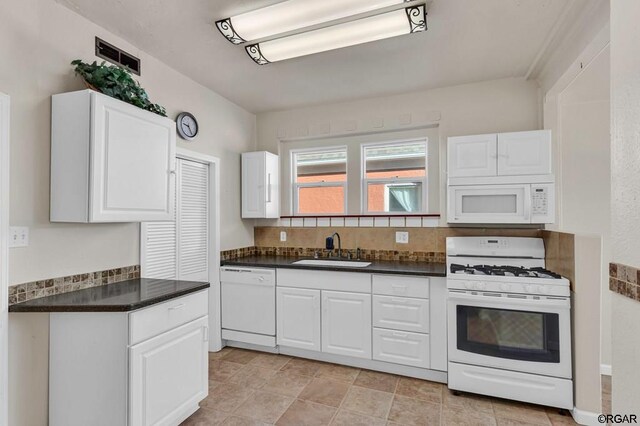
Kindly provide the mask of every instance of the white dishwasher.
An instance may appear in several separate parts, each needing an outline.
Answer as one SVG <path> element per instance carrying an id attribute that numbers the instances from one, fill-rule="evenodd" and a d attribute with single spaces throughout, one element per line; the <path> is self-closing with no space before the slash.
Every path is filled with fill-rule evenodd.
<path id="1" fill-rule="evenodd" d="M 221 317 L 222 331 L 222 338 L 228 341 L 245 343 L 264 346 L 275 347 L 276 315 L 275 269 L 250 268 L 227 266 L 221 268 L 222 313 Z"/>

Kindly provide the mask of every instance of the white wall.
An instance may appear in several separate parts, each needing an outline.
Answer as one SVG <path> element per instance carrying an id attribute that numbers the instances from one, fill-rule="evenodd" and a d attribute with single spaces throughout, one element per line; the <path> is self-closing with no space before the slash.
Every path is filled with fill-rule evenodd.
<path id="1" fill-rule="evenodd" d="M 12 250 L 10 261 L 10 283 L 15 284 L 34 280 L 137 264 L 139 260 L 139 224 L 71 225 L 49 223 L 49 158 L 50 136 L 50 98 L 51 94 L 84 88 L 81 79 L 73 76 L 70 60 L 79 58 L 89 62 L 99 58 L 94 57 L 94 36 L 98 36 L 127 50 L 142 59 L 142 75 L 139 79 L 153 101 L 164 105 L 172 119 L 183 110 L 193 112 L 201 124 L 201 133 L 195 143 L 179 142 L 180 146 L 220 157 L 225 184 L 221 195 L 222 249 L 253 245 L 253 223 L 240 220 L 240 153 L 255 149 L 255 116 L 186 77 L 52 0 L 27 0 L 19 2 L 0 2 L 0 90 L 12 96 L 11 211 L 11 224 L 30 226 L 30 247 Z"/>
<path id="2" fill-rule="evenodd" d="M 178 142 L 180 146 L 220 157 L 224 183 L 221 196 L 222 250 L 253 245 L 253 222 L 241 221 L 240 216 L 240 152 L 255 150 L 255 116 L 186 77 L 52 0 L 26 0 L 18 2 L 0 2 L 0 90 L 10 95 L 12 100 L 11 141 L 11 224 L 30 226 L 30 247 L 10 250 L 10 284 L 135 264 L 139 264 L 139 224 L 70 225 L 49 223 L 50 98 L 52 94 L 84 88 L 80 79 L 73 76 L 70 64 L 72 59 L 94 60 L 94 36 L 98 36 L 125 49 L 142 59 L 141 84 L 147 89 L 153 101 L 164 105 L 172 119 L 182 110 L 193 112 L 201 124 L 201 133 L 195 143 Z M 12 314 L 9 321 L 10 347 L 10 424 L 18 426 L 45 425 L 47 416 L 47 367 L 48 322 L 39 315 Z"/>
<path id="3" fill-rule="evenodd" d="M 602 293 L 600 330 L 601 328 L 601 364 L 611 365 L 611 301 L 608 288 L 608 265 L 610 261 L 610 184 L 611 169 L 610 164 L 610 54 L 607 46 L 558 97 L 559 106 L 558 147 L 560 170 L 557 177 L 561 206 L 558 227 L 561 231 L 579 234 L 593 234 L 602 237 L 602 258 L 600 272 Z"/>
<path id="4" fill-rule="evenodd" d="M 612 230 L 612 261 L 640 268 L 640 222 L 638 214 L 640 203 L 640 174 L 637 169 L 640 156 L 640 72 L 640 56 L 638 52 L 640 4 L 637 0 L 616 0 L 611 2 L 611 62 L 612 174 Z M 612 358 L 612 409 L 613 413 L 640 414 L 640 334 L 637 329 L 640 322 L 640 303 L 617 294 L 612 294 L 613 325 L 612 342 L 613 347 Z"/>
<path id="5" fill-rule="evenodd" d="M 278 153 L 280 139 L 294 140 L 309 137 L 326 137 L 400 130 L 432 124 L 438 124 L 440 143 L 440 153 L 446 153 L 446 138 L 450 136 L 538 129 L 539 123 L 539 108 L 537 83 L 522 79 L 504 79 L 383 97 L 365 99 L 356 101 L 315 106 L 283 111 L 262 113 L 258 115 L 258 149 Z M 446 155 L 440 154 L 440 206 L 444 206 L 446 178 L 445 171 Z M 446 222 L 444 208 L 440 208 L 442 225 Z M 330 138 L 324 140 L 328 144 L 332 143 Z"/>

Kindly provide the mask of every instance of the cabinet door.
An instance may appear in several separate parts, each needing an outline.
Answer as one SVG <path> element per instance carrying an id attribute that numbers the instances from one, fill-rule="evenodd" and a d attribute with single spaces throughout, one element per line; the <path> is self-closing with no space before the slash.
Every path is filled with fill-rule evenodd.
<path id="1" fill-rule="evenodd" d="M 497 134 L 488 134 L 486 135 L 478 135 L 455 137 L 448 138 L 448 177 L 468 177 L 495 176 L 497 173 Z"/>
<path id="2" fill-rule="evenodd" d="M 175 125 L 173 121 L 106 96 L 95 94 L 92 97 L 92 127 L 90 219 L 94 222 L 132 222 L 166 220 L 173 220 L 175 181 Z"/>
<path id="3" fill-rule="evenodd" d="M 266 153 L 266 195 L 265 218 L 279 218 L 280 214 L 280 199 L 279 194 L 280 190 L 279 177 L 279 156 L 270 153 Z"/>
<path id="4" fill-rule="evenodd" d="M 277 289 L 277 341 L 278 345 L 320 351 L 321 347 L 320 342 L 320 291 L 316 290 L 279 287 Z"/>
<path id="5" fill-rule="evenodd" d="M 242 153 L 242 218 L 261 218 L 265 217 L 266 209 L 265 199 L 266 195 L 266 189 L 265 156 L 265 152 Z"/>
<path id="6" fill-rule="evenodd" d="M 350 293 L 344 292 L 322 291 L 322 352 L 371 359 L 371 335 L 372 331 L 371 318 L 371 295 L 367 294 Z"/>
<path id="7" fill-rule="evenodd" d="M 550 131 L 544 130 L 539 131 L 535 131 L 508 133 L 498 134 L 498 175 L 518 175 L 551 174 L 551 135 Z"/>
<path id="8" fill-rule="evenodd" d="M 129 348 L 129 425 L 178 425 L 185 417 L 196 409 L 199 402 L 208 395 L 208 318 L 206 316 L 136 345 Z"/>

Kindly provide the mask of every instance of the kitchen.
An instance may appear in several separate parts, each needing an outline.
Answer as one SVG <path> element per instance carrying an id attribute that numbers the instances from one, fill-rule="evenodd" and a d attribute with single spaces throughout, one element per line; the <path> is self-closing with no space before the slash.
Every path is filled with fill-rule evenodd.
<path id="1" fill-rule="evenodd" d="M 144 219 L 111 223 L 63 223 L 53 218 L 54 188 L 52 95 L 85 90 L 82 79 L 73 75 L 71 60 L 102 61 L 95 54 L 95 37 L 141 60 L 139 79 L 153 101 L 165 106 L 171 122 L 185 111 L 192 113 L 200 132 L 191 142 L 176 134 L 177 161 L 191 179 L 205 176 L 188 161 L 208 165 L 211 215 L 207 273 L 190 269 L 188 281 L 209 281 L 208 344 L 212 364 L 242 372 L 244 364 L 223 358 L 248 359 L 253 355 L 221 346 L 239 341 L 223 337 L 231 329 L 211 322 L 218 315 L 224 323 L 224 273 L 216 265 L 249 256 L 272 257 L 281 262 L 328 257 L 326 237 L 339 233 L 341 249 L 364 262 L 406 263 L 428 269 L 417 281 L 428 279 L 429 294 L 410 298 L 429 308 L 427 333 L 371 326 L 364 347 L 375 351 L 375 329 L 436 336 L 448 319 L 434 310 L 446 303 L 447 237 L 540 237 L 544 242 L 544 267 L 571 280 L 573 404 L 563 418 L 591 424 L 602 411 L 601 390 L 613 370 L 612 412 L 631 413 L 636 406 L 633 327 L 612 326 L 637 318 L 637 303 L 625 294 L 635 291 L 631 265 L 637 265 L 630 194 L 634 193 L 633 151 L 627 139 L 633 140 L 630 117 L 610 109 L 616 132 L 609 132 L 609 108 L 627 108 L 627 52 L 621 51 L 637 29 L 624 19 L 637 11 L 632 4 L 599 1 L 491 3 L 483 7 L 465 2 L 427 2 L 427 31 L 264 65 L 255 64 L 242 45 L 229 44 L 214 22 L 279 2 L 273 1 L 156 6 L 142 1 L 119 5 L 42 1 L 2 6 L 0 50 L 12 67 L 0 67 L 0 91 L 10 95 L 10 227 L 28 229 L 27 246 L 8 249 L 9 267 L 0 259 L 8 294 L 3 292 L 3 303 L 37 283 L 52 280 L 79 275 L 80 284 L 69 288 L 90 290 L 87 274 L 107 271 L 106 288 L 154 266 L 144 257 L 145 243 L 159 234 L 160 224 Z M 551 139 L 543 144 L 550 160 L 547 166 L 555 181 L 522 182 L 510 178 L 509 185 L 553 185 L 555 205 L 545 205 L 556 217 L 536 223 L 479 223 L 454 226 L 448 216 L 452 199 L 449 179 L 467 179 L 451 175 L 448 138 L 495 134 L 495 153 L 499 156 L 500 135 L 548 129 Z M 51 414 L 50 335 L 54 313 L 9 313 L 7 362 L 2 405 L 6 424 L 46 424 Z M 319 269 L 274 268 L 273 286 L 315 292 L 321 301 L 341 289 L 318 287 L 333 280 L 313 281 L 322 273 L 341 273 L 370 280 L 350 293 L 377 299 L 395 296 L 381 293 L 386 272 L 320 271 L 280 286 L 280 277 Z M 256 168 L 243 169 L 241 156 L 252 151 L 277 154 L 277 173 L 264 176 L 276 214 L 249 218 L 243 208 L 259 200 L 260 190 L 243 200 L 244 170 L 260 175 Z M 387 142 L 426 140 L 422 176 L 363 176 L 363 165 L 371 154 L 371 173 L 384 173 L 384 152 L 373 149 Z M 304 175 L 304 154 L 323 148 L 344 148 L 346 160 L 328 165 L 341 168 L 322 183 L 292 179 Z M 340 212 L 301 212 L 299 200 L 312 200 L 317 188 L 342 194 Z M 406 378 L 411 367 L 435 384 L 440 370 L 382 361 L 392 373 Z M 203 402 L 235 386 L 222 367 Z M 442 365 L 443 353 L 430 352 L 446 345 L 430 343 L 428 365 Z M 254 356 L 248 363 L 278 366 L 278 358 Z M 514 411 L 494 403 L 490 417 L 500 419 Z M 522 186 L 514 196 L 518 203 L 537 203 Z M 252 418 L 252 409 L 237 415 L 227 406 L 225 418 Z M 274 328 L 276 344 L 260 345 L 279 349 L 277 297 Z M 374 354 L 365 353 L 371 363 L 350 367 L 373 371 Z M 323 355 L 323 319 L 319 316 L 320 351 Z M 460 58 L 476 62 L 477 68 L 466 70 Z M 199 412 L 220 413 L 201 401 Z M 354 357 L 318 359 L 343 364 Z M 315 406 L 295 394 L 296 406 Z M 128 183 L 137 180 L 123 160 Z M 280 352 L 284 360 L 310 357 Z M 379 72 L 389 60 L 393 71 Z M 390 208 L 402 208 L 405 214 L 391 214 Z M 433 264 L 445 265 L 434 277 Z M 273 424 L 280 418 L 253 419 Z M 444 388 L 441 400 L 453 395 Z M 337 334 L 334 347 L 344 345 Z M 402 394 L 388 392 L 402 402 Z M 299 171 L 292 159 L 300 157 Z M 171 34 L 185 34 L 174 41 Z"/>

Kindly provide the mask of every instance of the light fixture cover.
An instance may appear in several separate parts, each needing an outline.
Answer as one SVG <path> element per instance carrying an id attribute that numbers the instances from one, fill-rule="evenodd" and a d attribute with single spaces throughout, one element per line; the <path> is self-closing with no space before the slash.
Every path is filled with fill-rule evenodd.
<path id="1" fill-rule="evenodd" d="M 424 5 L 410 7 L 320 29 L 247 46 L 245 48 L 250 57 L 259 65 L 264 65 L 269 63 L 365 43 L 369 42 L 427 30 L 426 15 L 426 10 Z"/>
<path id="2" fill-rule="evenodd" d="M 400 4 L 409 0 L 289 0 L 215 22 L 216 26 L 229 41 L 236 44 L 272 37 L 288 32 L 298 30 L 312 26 Z"/>

